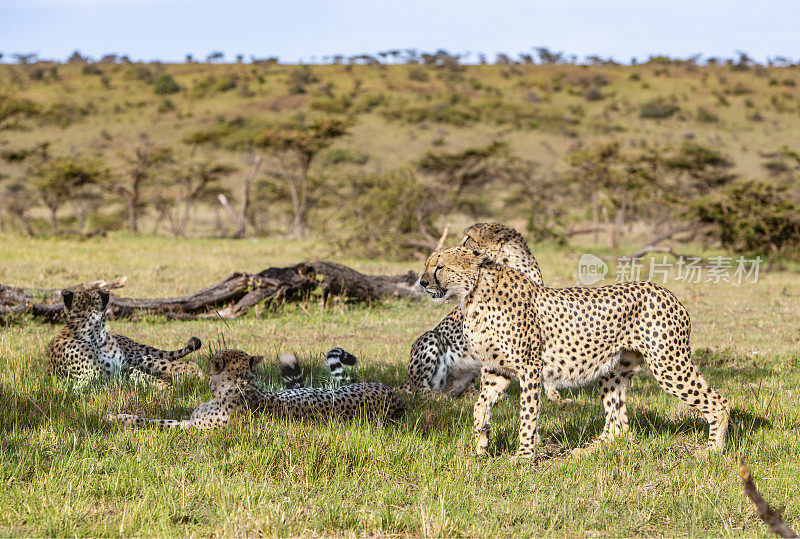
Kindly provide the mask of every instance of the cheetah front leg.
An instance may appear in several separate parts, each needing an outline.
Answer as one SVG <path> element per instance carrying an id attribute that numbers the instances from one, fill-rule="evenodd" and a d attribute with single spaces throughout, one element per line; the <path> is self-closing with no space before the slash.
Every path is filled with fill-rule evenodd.
<path id="1" fill-rule="evenodd" d="M 515 457 L 519 459 L 528 459 L 534 457 L 536 447 L 540 442 L 540 437 L 538 431 L 538 421 L 541 405 L 540 387 L 541 383 L 541 369 L 533 368 L 520 373 L 520 422 L 519 447 Z"/>
<path id="2" fill-rule="evenodd" d="M 474 408 L 474 431 L 476 442 L 476 454 L 479 456 L 485 454 L 488 444 L 492 408 L 496 402 L 500 399 L 508 387 L 511 381 L 511 377 L 504 373 L 485 367 L 481 369 L 481 391 Z"/>

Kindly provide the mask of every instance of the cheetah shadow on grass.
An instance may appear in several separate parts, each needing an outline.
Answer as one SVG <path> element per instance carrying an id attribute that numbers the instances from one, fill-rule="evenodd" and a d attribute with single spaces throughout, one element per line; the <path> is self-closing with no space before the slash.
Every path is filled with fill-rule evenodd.
<path id="1" fill-rule="evenodd" d="M 561 391 L 562 397 L 573 399 L 573 403 L 560 407 L 544 399 L 540 419 L 540 433 L 542 440 L 536 460 L 544 460 L 568 454 L 570 450 L 584 446 L 598 438 L 604 429 L 605 414 L 596 385 Z M 708 434 L 708 424 L 700 413 L 683 407 L 678 400 L 668 396 L 678 410 L 665 411 L 654 404 L 638 401 L 635 397 L 644 395 L 667 396 L 653 379 L 649 379 L 643 386 L 629 391 L 628 412 L 630 429 L 629 440 L 635 444 L 645 443 L 649 439 L 668 437 L 683 445 L 686 439 L 695 439 L 704 447 Z M 519 419 L 519 385 L 514 381 L 505 398 L 496 406 L 492 421 L 493 433 L 489 453 L 495 456 L 514 454 L 518 445 Z M 757 432 L 772 428 L 772 422 L 765 417 L 735 406 L 732 409 L 725 451 L 736 451 Z M 462 428 L 471 429 L 471 415 L 467 415 Z M 640 390 L 651 387 L 652 392 Z"/>

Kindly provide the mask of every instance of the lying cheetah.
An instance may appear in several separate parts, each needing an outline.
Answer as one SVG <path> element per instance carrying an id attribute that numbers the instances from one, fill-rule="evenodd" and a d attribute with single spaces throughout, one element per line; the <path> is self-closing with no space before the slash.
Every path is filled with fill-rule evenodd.
<path id="1" fill-rule="evenodd" d="M 64 289 L 62 296 L 65 310 L 66 326 L 47 346 L 48 372 L 74 381 L 79 388 L 95 381 L 103 381 L 119 375 L 130 375 L 132 379 L 164 389 L 173 375 L 186 374 L 203 375 L 196 363 L 176 361 L 201 347 L 201 341 L 193 336 L 182 350 L 166 351 L 138 343 L 124 336 L 109 334 L 106 326 L 109 295 L 107 290 L 76 292 Z"/>
<path id="2" fill-rule="evenodd" d="M 357 358 L 349 352 L 337 347 L 327 352 L 325 356 L 330 375 L 328 382 L 327 387 L 332 388 L 340 387 L 354 382 L 343 366 L 355 366 L 357 362 Z M 302 373 L 296 357 L 291 354 L 282 354 L 280 357 L 281 373 L 285 389 L 296 389 L 305 387 L 303 380 Z"/>
<path id="3" fill-rule="evenodd" d="M 343 419 L 350 419 L 358 415 L 374 417 L 399 418 L 405 410 L 405 405 L 392 388 L 379 383 L 360 383 L 348 385 L 336 390 L 304 388 L 270 392 L 259 387 L 254 372 L 255 367 L 263 361 L 262 356 L 251 356 L 239 350 L 224 350 L 214 355 L 210 362 L 211 373 L 209 380 L 214 398 L 198 406 L 187 420 L 150 419 L 128 414 L 113 414 L 106 416 L 106 420 L 134 427 L 155 426 L 186 429 L 192 427 L 200 429 L 213 429 L 223 426 L 237 415 L 249 410 L 256 413 L 288 413 L 297 417 L 326 417 L 333 416 Z"/>
<path id="4" fill-rule="evenodd" d="M 671 292 L 651 282 L 630 282 L 600 287 L 555 289 L 536 285 L 515 270 L 495 263 L 490 251 L 458 247 L 434 252 L 426 261 L 420 284 L 435 298 L 458 297 L 464 318 L 464 334 L 470 351 L 482 364 L 481 393 L 474 409 L 474 427 L 478 455 L 486 452 L 492 407 L 508 386 L 513 376 L 519 377 L 521 389 L 520 445 L 517 454 L 521 458 L 531 457 L 538 442 L 539 388 L 542 377 L 564 377 L 576 382 L 586 382 L 614 372 L 615 378 L 605 378 L 601 390 L 607 422 L 598 442 L 628 431 L 625 396 L 635 365 L 623 365 L 622 350 L 634 351 L 649 368 L 663 389 L 702 413 L 709 424 L 708 450 L 723 450 L 731 405 L 710 387 L 690 359 L 690 320 L 686 309 Z"/>
<path id="5" fill-rule="evenodd" d="M 456 307 L 435 328 L 422 334 L 412 345 L 408 370 L 409 380 L 398 389 L 410 392 L 417 388 L 426 391 L 441 392 L 458 397 L 469 388 L 480 373 L 481 363 L 469 353 L 462 331 L 463 316 L 460 308 Z M 465 229 L 460 245 L 472 248 L 482 248 L 492 251 L 498 263 L 506 265 L 524 274 L 536 285 L 544 284 L 539 266 L 522 235 L 514 229 L 498 223 L 477 223 Z M 544 384 L 545 395 L 560 406 L 571 403 L 571 399 L 562 399 L 556 387 L 556 381 L 545 377 Z"/>

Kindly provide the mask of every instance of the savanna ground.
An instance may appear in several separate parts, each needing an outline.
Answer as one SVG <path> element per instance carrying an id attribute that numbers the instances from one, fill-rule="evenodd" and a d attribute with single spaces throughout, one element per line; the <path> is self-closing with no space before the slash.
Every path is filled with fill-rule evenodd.
<path id="1" fill-rule="evenodd" d="M 278 417 L 247 417 L 217 432 L 132 431 L 104 424 L 98 419 L 108 412 L 137 412 L 164 417 L 180 417 L 211 395 L 205 383 L 187 379 L 163 394 L 124 384 L 78 396 L 45 373 L 45 346 L 59 328 L 25 319 L 0 329 L 0 452 L 0 535 L 47 536 L 418 535 L 458 536 L 589 535 L 765 535 L 767 530 L 742 492 L 736 464 L 745 457 L 766 499 L 785 506 L 786 522 L 800 529 L 800 403 L 800 354 L 795 346 L 800 335 L 800 284 L 795 269 L 762 273 L 756 284 L 667 283 L 692 313 L 695 359 L 709 382 L 734 404 L 733 419 L 725 452 L 702 459 L 691 455 L 707 438 L 707 425 L 659 388 L 647 373 L 636 375 L 628 398 L 633 435 L 581 459 L 558 453 L 592 441 L 602 430 L 603 416 L 595 387 L 564 392 L 577 402 L 562 410 L 545 401 L 541 421 L 543 451 L 554 457 L 517 465 L 510 460 L 517 443 L 518 385 L 495 409 L 489 458 L 474 457 L 471 430 L 473 398 L 450 399 L 410 398 L 408 414 L 396 424 L 295 421 Z M 135 297 L 183 295 L 216 281 L 235 270 L 253 271 L 317 257 L 331 258 L 363 270 L 385 272 L 422 268 L 421 264 L 342 259 L 323 243 L 257 239 L 235 240 L 174 239 L 116 234 L 78 242 L 62 238 L 0 237 L 0 282 L 53 288 L 95 278 L 127 275 L 130 283 L 119 293 Z M 177 348 L 192 334 L 204 339 L 204 348 L 194 356 L 206 368 L 210 348 L 237 347 L 269 358 L 259 372 L 267 385 L 278 384 L 277 354 L 294 351 L 307 369 L 319 373 L 324 351 L 338 345 L 360 357 L 359 378 L 394 384 L 404 381 L 409 348 L 414 338 L 444 316 L 452 306 L 392 301 L 364 307 L 314 302 L 259 309 L 237 320 L 168 321 L 157 317 L 111 322 L 111 330 L 161 348 Z M 577 281 L 577 257 L 582 251 L 537 244 L 533 248 L 549 285 L 566 286 Z"/>

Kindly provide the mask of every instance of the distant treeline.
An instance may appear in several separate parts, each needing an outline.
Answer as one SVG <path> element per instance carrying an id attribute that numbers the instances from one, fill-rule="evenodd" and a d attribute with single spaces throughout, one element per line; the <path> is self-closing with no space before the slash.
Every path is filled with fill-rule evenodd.
<path id="1" fill-rule="evenodd" d="M 420 64 L 438 66 L 469 64 L 489 65 L 623 65 L 652 64 L 675 65 L 721 65 L 745 67 L 753 66 L 800 67 L 800 60 L 781 55 L 770 56 L 764 62 L 760 62 L 745 52 L 739 51 L 735 57 L 705 56 L 698 54 L 684 58 L 672 57 L 665 55 L 649 55 L 645 61 L 634 57 L 627 61 L 593 55 L 580 56 L 559 51 L 553 51 L 546 47 L 533 47 L 530 52 L 507 53 L 499 52 L 491 56 L 481 52 L 452 52 L 442 49 L 432 52 L 421 51 L 415 48 L 395 49 L 351 55 L 335 54 L 309 57 L 310 62 L 299 62 L 315 65 L 327 64 L 340 65 L 415 65 Z M 7 54 L 0 52 L 0 61 L 13 62 L 23 65 L 39 63 L 99 63 L 103 64 L 126 63 L 143 63 L 143 60 L 133 60 L 127 54 L 107 53 L 95 59 L 76 50 L 63 62 L 57 59 L 41 59 L 36 52 Z M 187 53 L 184 63 L 223 63 L 227 62 L 261 64 L 292 64 L 292 62 L 281 62 L 277 56 L 260 57 L 253 55 L 236 54 L 229 59 L 223 51 L 212 51 L 203 57 Z"/>

